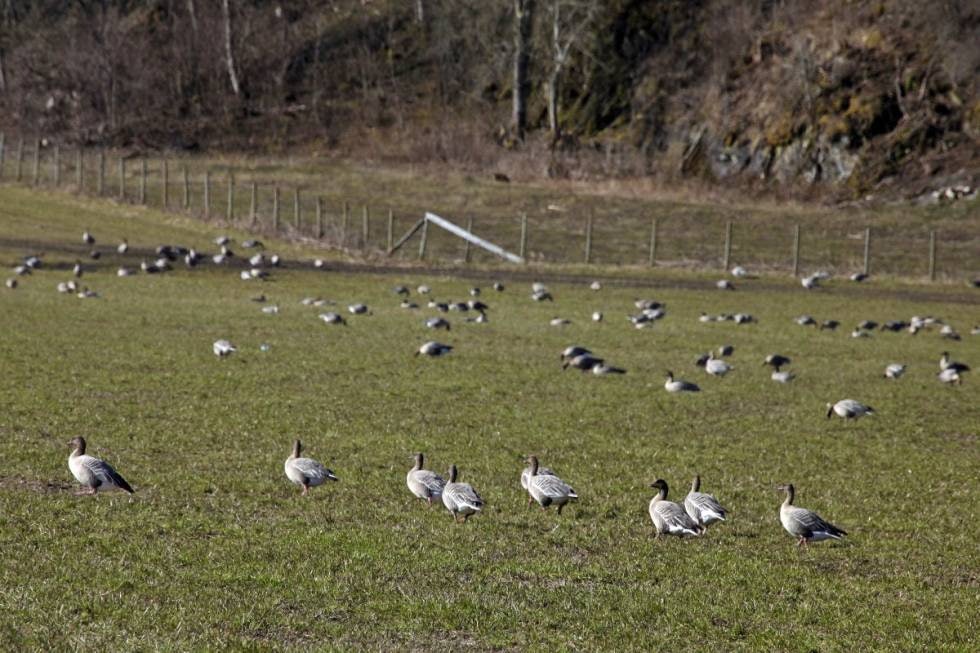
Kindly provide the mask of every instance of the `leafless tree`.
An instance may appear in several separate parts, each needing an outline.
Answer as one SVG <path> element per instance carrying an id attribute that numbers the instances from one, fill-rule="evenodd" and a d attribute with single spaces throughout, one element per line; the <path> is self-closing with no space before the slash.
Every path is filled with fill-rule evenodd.
<path id="1" fill-rule="evenodd" d="M 513 113 L 512 120 L 515 136 L 523 142 L 527 127 L 527 106 L 531 88 L 529 74 L 531 55 L 531 47 L 532 31 L 535 6 L 535 0 L 514 0 L 514 6 L 515 14 L 514 18 L 513 89 Z"/>
<path id="2" fill-rule="evenodd" d="M 229 0 L 222 0 L 222 17 L 224 29 L 224 35 L 225 53 L 226 61 L 230 83 L 233 91 L 236 96 L 241 96 L 241 90 L 238 73 L 236 67 L 233 45 L 233 34 L 230 9 Z M 195 14 L 191 13 L 192 19 Z M 190 7 L 193 8 L 193 2 Z"/>
<path id="3" fill-rule="evenodd" d="M 560 115 L 560 85 L 563 72 L 567 63 L 570 51 L 578 42 L 580 37 L 592 23 L 597 7 L 596 0 L 552 0 L 551 5 L 552 33 L 551 37 L 552 63 L 548 81 L 548 110 L 549 126 L 553 141 L 557 141 L 561 134 Z"/>

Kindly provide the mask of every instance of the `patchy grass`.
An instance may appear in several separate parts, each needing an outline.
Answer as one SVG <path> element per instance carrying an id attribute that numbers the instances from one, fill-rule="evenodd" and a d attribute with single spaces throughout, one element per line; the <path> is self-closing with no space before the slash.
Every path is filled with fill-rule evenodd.
<path id="1" fill-rule="evenodd" d="M 492 308 L 486 325 L 466 324 L 452 313 L 453 331 L 435 336 L 457 347 L 445 360 L 419 360 L 410 353 L 433 334 L 421 325 L 429 310 L 404 311 L 390 288 L 429 282 L 438 298 L 466 299 L 470 281 L 406 271 L 399 276 L 327 274 L 292 265 L 264 284 L 244 283 L 227 268 L 117 279 L 112 254 L 82 280 L 103 296 L 83 301 L 53 291 L 65 269 L 43 269 L 0 295 L 0 550 L 0 649 L 237 649 L 246 648 L 429 649 L 652 649 L 665 643 L 678 650 L 976 649 L 978 503 L 976 377 L 948 389 L 934 380 L 940 350 L 978 367 L 980 338 L 966 335 L 980 317 L 977 301 L 910 300 L 888 284 L 821 293 L 745 287 L 737 292 L 661 289 L 669 316 L 650 330 L 633 330 L 624 318 L 641 289 L 555 284 L 555 304 L 532 303 L 525 283 L 482 295 Z M 140 210 L 2 188 L 0 192 L 0 259 L 12 266 L 23 242 L 45 242 L 49 260 L 73 260 L 85 226 L 106 244 L 126 235 L 137 250 L 164 241 L 205 246 L 216 233 L 197 222 Z M 665 477 L 679 500 L 696 472 L 733 514 L 702 539 L 654 541 L 646 509 L 652 480 Z M 486 511 L 463 526 L 411 499 L 403 480 L 417 449 L 442 473 L 453 462 L 488 502 Z M 76 497 L 66 461 L 71 436 L 82 435 L 138 489 L 135 496 Z M 799 552 L 778 524 L 776 483 L 794 481 L 799 501 L 849 531 L 850 538 Z M 517 477 L 528 452 L 559 471 L 583 497 L 560 516 L 527 509 Z M 906 319 L 913 314 L 941 315 L 965 333 L 962 343 L 945 342 L 934 332 L 849 339 L 849 327 L 862 319 Z M 343 479 L 303 498 L 286 481 L 281 467 L 294 436 Z M 582 343 L 630 373 L 606 379 L 559 369 L 558 351 Z M 324 326 L 299 300 L 307 295 L 370 304 L 373 315 L 351 318 L 349 328 Z M 692 364 L 697 352 L 733 343 L 735 371 L 724 379 L 708 378 Z M 868 402 L 879 414 L 852 424 L 824 418 L 824 403 L 847 397 Z M 792 356 L 799 379 L 789 386 L 773 384 L 759 361 L 774 350 Z M 669 396 L 661 386 L 667 368 L 703 386 L 699 395 Z M 838 334 L 797 327 L 790 318 L 802 312 L 843 321 Z M 751 312 L 758 325 L 701 324 L 699 312 Z M 242 350 L 226 361 L 211 355 L 210 343 L 224 336 Z M 893 384 L 880 378 L 886 363 L 908 362 L 907 376 Z M 283 309 L 278 316 L 265 316 L 249 298 L 261 292 Z M 574 320 L 564 329 L 547 326 L 555 315 Z M 310 253 L 276 242 L 293 259 Z M 587 320 L 593 309 L 607 313 L 601 325 Z"/>

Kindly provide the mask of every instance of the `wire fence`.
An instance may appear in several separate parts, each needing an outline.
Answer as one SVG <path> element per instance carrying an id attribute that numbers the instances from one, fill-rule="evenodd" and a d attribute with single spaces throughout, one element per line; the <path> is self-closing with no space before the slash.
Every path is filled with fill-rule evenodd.
<path id="1" fill-rule="evenodd" d="M 287 166 L 257 171 L 255 166 L 221 164 L 195 157 L 143 158 L 100 149 L 66 148 L 37 139 L 9 139 L 0 133 L 0 180 L 42 188 L 55 188 L 184 214 L 217 224 L 231 224 L 259 234 L 316 240 L 325 246 L 359 251 L 368 256 L 484 264 L 498 259 L 439 228 L 427 228 L 393 250 L 392 246 L 430 210 L 535 263 L 690 267 L 728 269 L 739 264 L 753 271 L 781 271 L 800 276 L 820 269 L 835 273 L 856 272 L 936 279 L 974 278 L 980 274 L 980 238 L 976 213 L 966 219 L 947 219 L 941 214 L 910 226 L 894 214 L 824 215 L 817 219 L 793 220 L 692 204 L 670 204 L 651 212 L 650 203 L 580 198 L 566 207 L 529 201 L 525 210 L 482 208 L 475 210 L 456 205 L 430 206 L 370 192 L 347 195 L 328 178 L 299 180 Z"/>

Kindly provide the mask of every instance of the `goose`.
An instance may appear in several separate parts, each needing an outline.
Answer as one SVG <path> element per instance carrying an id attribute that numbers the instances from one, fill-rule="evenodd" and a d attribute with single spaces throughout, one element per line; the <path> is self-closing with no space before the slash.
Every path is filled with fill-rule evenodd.
<path id="1" fill-rule="evenodd" d="M 782 371 L 777 366 L 771 374 L 771 379 L 776 382 L 781 383 L 788 383 L 795 379 L 796 375 L 789 371 Z"/>
<path id="2" fill-rule="evenodd" d="M 594 313 L 593 311 L 591 318 L 593 322 L 602 322 L 603 318 L 604 317 L 602 312 L 596 311 Z"/>
<path id="3" fill-rule="evenodd" d="M 550 326 L 564 326 L 572 323 L 569 319 L 559 317 L 555 317 L 549 321 Z"/>
<path id="4" fill-rule="evenodd" d="M 866 415 L 875 415 L 874 410 L 870 407 L 851 399 L 846 399 L 838 401 L 834 404 L 827 403 L 827 415 L 828 420 L 834 413 L 840 417 L 846 419 L 856 419 Z"/>
<path id="5" fill-rule="evenodd" d="M 540 282 L 533 282 L 531 287 L 533 292 L 547 291 L 546 285 Z"/>
<path id="6" fill-rule="evenodd" d="M 718 352 L 719 356 L 726 357 L 731 356 L 734 352 L 734 346 L 730 345 L 723 345 L 718 348 Z"/>
<path id="7" fill-rule="evenodd" d="M 942 338 L 957 341 L 961 340 L 961 336 L 954 330 L 952 326 L 948 325 L 944 325 L 940 330 L 940 334 Z"/>
<path id="8" fill-rule="evenodd" d="M 859 283 L 864 281 L 868 279 L 869 275 L 862 272 L 858 272 L 850 275 L 849 279 L 853 282 L 857 282 Z"/>
<path id="9" fill-rule="evenodd" d="M 669 371 L 666 374 L 666 380 L 664 386 L 667 391 L 671 393 L 686 392 L 699 392 L 700 388 L 695 384 L 682 380 L 674 380 L 673 372 Z"/>
<path id="10" fill-rule="evenodd" d="M 819 330 L 829 330 L 834 331 L 840 326 L 840 322 L 836 320 L 824 320 L 820 325 Z"/>
<path id="11" fill-rule="evenodd" d="M 5 286 L 11 290 L 15 290 L 18 285 L 18 280 L 12 277 L 5 280 Z"/>
<path id="12" fill-rule="evenodd" d="M 184 255 L 184 259 L 185 266 L 189 268 L 193 268 L 197 266 L 205 257 L 199 253 L 194 249 L 190 249 L 188 253 Z"/>
<path id="13" fill-rule="evenodd" d="M 434 317 L 426 320 L 424 325 L 428 328 L 435 329 L 444 329 L 447 331 L 451 331 L 451 326 L 449 321 L 444 318 L 440 317 Z"/>
<path id="14" fill-rule="evenodd" d="M 235 256 L 234 252 L 227 246 L 223 245 L 220 249 L 220 253 L 227 258 L 234 258 Z"/>
<path id="15" fill-rule="evenodd" d="M 971 369 L 968 365 L 950 360 L 948 351 L 943 351 L 940 361 L 940 370 L 952 369 L 959 373 L 969 371 Z"/>
<path id="16" fill-rule="evenodd" d="M 711 353 L 702 353 L 696 358 L 695 362 L 695 366 L 703 368 L 711 357 Z"/>
<path id="17" fill-rule="evenodd" d="M 424 454 L 420 452 L 415 454 L 415 465 L 407 472 L 406 483 L 413 495 L 426 501 L 429 506 L 440 499 L 446 483 L 444 479 L 433 471 L 424 469 Z"/>
<path id="18" fill-rule="evenodd" d="M 40 257 L 35 255 L 25 257 L 24 264 L 27 268 L 32 269 L 38 269 L 42 267 L 42 261 Z"/>
<path id="19" fill-rule="evenodd" d="M 590 288 L 592 291 L 597 291 L 601 290 L 602 286 L 601 283 L 597 280 L 596 280 L 592 282 L 591 281 Z"/>
<path id="20" fill-rule="evenodd" d="M 654 310 L 659 309 L 664 307 L 664 304 L 661 302 L 649 299 L 636 299 L 634 302 L 634 306 L 638 309 L 642 311 L 647 310 Z"/>
<path id="21" fill-rule="evenodd" d="M 403 285 L 399 285 L 394 288 L 393 291 L 396 295 L 402 296 L 406 296 L 406 297 L 410 295 L 410 291 L 407 287 Z"/>
<path id="22" fill-rule="evenodd" d="M 263 280 L 268 278 L 271 274 L 269 272 L 261 269 L 253 267 L 248 271 L 248 275 L 253 279 Z"/>
<path id="23" fill-rule="evenodd" d="M 469 293 L 472 297 L 478 297 L 481 293 L 481 289 L 478 287 L 474 287 L 470 288 Z"/>
<path id="24" fill-rule="evenodd" d="M 253 279 L 253 277 L 248 270 L 244 270 L 240 271 L 240 279 L 244 281 L 248 281 Z"/>
<path id="25" fill-rule="evenodd" d="M 721 290 L 727 290 L 734 291 L 735 287 L 728 279 L 723 279 L 716 282 L 716 287 Z"/>
<path id="26" fill-rule="evenodd" d="M 121 255 L 125 255 L 128 251 L 129 246 L 127 240 L 123 239 L 117 247 L 117 253 Z"/>
<path id="27" fill-rule="evenodd" d="M 275 315 L 279 313 L 279 305 L 270 305 L 268 306 L 264 306 L 260 309 L 264 314 Z"/>
<path id="28" fill-rule="evenodd" d="M 714 316 L 709 315 L 705 313 L 701 313 L 699 317 L 699 322 L 705 323 L 709 323 L 715 321 L 716 321 Z"/>
<path id="29" fill-rule="evenodd" d="M 477 311 L 482 313 L 488 311 L 490 307 L 483 302 L 478 300 L 468 300 L 465 305 L 471 310 Z"/>
<path id="30" fill-rule="evenodd" d="M 318 318 L 327 324 L 333 324 L 346 325 L 347 323 L 343 316 L 335 312 L 326 312 L 318 315 Z"/>
<path id="31" fill-rule="evenodd" d="M 656 530 L 656 538 L 663 534 L 681 536 L 687 535 L 698 536 L 703 532 L 703 527 L 696 523 L 679 504 L 667 500 L 668 484 L 662 479 L 657 479 L 650 487 L 659 490 L 658 494 L 649 502 L 649 513 Z"/>
<path id="32" fill-rule="evenodd" d="M 691 489 L 684 501 L 684 509 L 693 521 L 701 527 L 702 532 L 710 525 L 717 522 L 726 520 L 727 511 L 713 495 L 700 492 L 700 476 L 696 475 L 693 480 Z"/>
<path id="33" fill-rule="evenodd" d="M 69 287 L 69 282 L 59 282 L 56 287 L 58 292 L 64 294 L 70 293 L 75 291 L 75 287 Z"/>
<path id="34" fill-rule="evenodd" d="M 102 460 L 86 454 L 86 441 L 84 437 L 79 436 L 74 438 L 67 444 L 73 448 L 68 460 L 68 465 L 72 474 L 79 483 L 88 488 L 87 494 L 95 494 L 100 490 L 119 489 L 131 494 L 135 493 L 133 489 L 125 479 L 110 465 Z"/>
<path id="35" fill-rule="evenodd" d="M 87 287 L 83 287 L 82 290 L 77 293 L 77 297 L 81 299 L 94 298 L 98 298 L 101 296 L 97 292 L 92 290 Z"/>
<path id="36" fill-rule="evenodd" d="M 293 444 L 292 452 L 285 462 L 284 467 L 285 474 L 291 482 L 302 487 L 301 495 L 307 495 L 310 487 L 316 487 L 328 480 L 339 481 L 333 472 L 314 459 L 304 457 L 300 457 L 302 446 L 300 440 L 296 439 Z"/>
<path id="37" fill-rule="evenodd" d="M 260 295 L 249 297 L 250 301 L 257 303 L 264 303 L 268 300 L 265 294 L 258 294 Z"/>
<path id="38" fill-rule="evenodd" d="M 878 322 L 871 320 L 864 320 L 857 325 L 856 329 L 863 330 L 868 330 L 868 331 L 876 329 L 878 326 Z"/>
<path id="39" fill-rule="evenodd" d="M 976 335 L 980 335 L 980 325 L 975 325 L 971 330 L 971 335 L 976 336 Z"/>
<path id="40" fill-rule="evenodd" d="M 885 369 L 884 374 L 884 378 L 893 379 L 898 379 L 903 375 L 906 369 L 906 364 L 891 363 Z"/>
<path id="41" fill-rule="evenodd" d="M 355 315 L 368 314 L 368 307 L 363 304 L 357 303 L 348 306 L 348 310 L 350 313 Z"/>
<path id="42" fill-rule="evenodd" d="M 250 249 L 255 248 L 264 249 L 264 244 L 261 240 L 249 239 L 241 243 L 243 248 Z"/>
<path id="43" fill-rule="evenodd" d="M 540 302 L 543 301 L 554 301 L 552 295 L 546 290 L 537 290 L 532 293 L 531 298 L 532 300 Z"/>
<path id="44" fill-rule="evenodd" d="M 779 485 L 777 490 L 786 492 L 786 498 L 780 508 L 780 521 L 784 529 L 790 534 L 798 539 L 797 546 L 807 547 L 809 542 L 830 539 L 840 539 L 848 533 L 824 520 L 815 512 L 793 505 L 795 490 L 793 484 Z"/>
<path id="45" fill-rule="evenodd" d="M 431 293 L 431 288 L 427 285 L 421 285 L 417 287 L 417 292 L 420 294 L 427 294 Z"/>
<path id="46" fill-rule="evenodd" d="M 529 464 L 522 470 L 520 478 L 522 488 L 526 491 L 529 491 L 529 483 L 531 476 L 531 472 L 532 466 Z M 554 472 L 550 468 L 539 466 L 536 473 L 537 476 L 554 475 Z M 534 500 L 530 495 L 528 498 L 528 506 L 530 507 Z"/>
<path id="47" fill-rule="evenodd" d="M 225 339 L 221 339 L 213 342 L 213 353 L 220 358 L 228 356 L 237 351 L 237 348 L 229 341 Z"/>
<path id="48" fill-rule="evenodd" d="M 749 273 L 743 266 L 737 265 L 730 270 L 731 275 L 737 278 L 747 278 L 750 276 Z"/>
<path id="49" fill-rule="evenodd" d="M 798 325 L 803 326 L 807 326 L 816 325 L 816 320 L 812 316 L 808 315 L 802 315 L 793 319 Z"/>
<path id="50" fill-rule="evenodd" d="M 265 262 L 265 258 L 264 253 L 260 252 L 255 254 L 248 259 L 250 265 L 254 267 L 262 266 Z"/>
<path id="51" fill-rule="evenodd" d="M 318 298 L 306 296 L 300 300 L 300 304 L 306 306 L 312 306 L 317 299 Z"/>
<path id="52" fill-rule="evenodd" d="M 855 339 L 862 338 L 871 338 L 871 333 L 867 331 L 859 329 L 855 329 L 855 330 L 851 332 L 850 337 Z"/>
<path id="53" fill-rule="evenodd" d="M 570 367 L 586 372 L 591 370 L 596 366 L 604 363 L 603 359 L 595 357 L 591 354 L 586 353 L 574 357 L 563 362 L 562 369 L 566 369 Z"/>
<path id="54" fill-rule="evenodd" d="M 462 302 L 450 302 L 449 305 L 449 310 L 457 312 L 469 312 L 469 304 Z"/>
<path id="55" fill-rule="evenodd" d="M 447 303 L 435 302 L 434 300 L 427 303 L 428 308 L 433 308 L 440 312 L 445 313 L 449 312 L 449 304 Z"/>
<path id="56" fill-rule="evenodd" d="M 83 274 L 83 269 L 80 261 L 76 260 L 72 270 L 73 274 L 76 278 L 80 278 Z"/>
<path id="57" fill-rule="evenodd" d="M 486 314 L 481 312 L 477 316 L 473 317 L 469 317 L 465 318 L 465 322 L 470 323 L 488 323 L 488 318 Z"/>
<path id="58" fill-rule="evenodd" d="M 733 321 L 737 324 L 747 324 L 755 322 L 755 318 L 750 314 L 746 314 L 738 313 L 733 316 Z"/>
<path id="59" fill-rule="evenodd" d="M 811 275 L 801 279 L 801 284 L 805 289 L 810 290 L 816 289 L 820 287 L 820 282 L 821 278 L 815 275 Z"/>
<path id="60" fill-rule="evenodd" d="M 400 308 L 411 310 L 418 309 L 419 305 L 415 302 L 408 300 L 404 300 L 399 304 Z"/>
<path id="61" fill-rule="evenodd" d="M 88 245 L 93 245 L 96 241 L 93 235 L 87 230 L 83 232 L 82 238 L 82 242 Z"/>
<path id="62" fill-rule="evenodd" d="M 433 341 L 428 341 L 421 346 L 413 355 L 417 356 L 421 354 L 432 357 L 437 357 L 446 355 L 452 352 L 453 348 L 452 346 L 443 344 Z"/>
<path id="63" fill-rule="evenodd" d="M 212 262 L 216 265 L 221 265 L 227 262 L 227 257 L 221 254 L 217 254 L 212 257 Z"/>
<path id="64" fill-rule="evenodd" d="M 887 321 L 881 325 L 880 329 L 883 331 L 899 332 L 905 329 L 909 326 L 909 323 L 902 321 Z"/>
<path id="65" fill-rule="evenodd" d="M 124 277 L 131 276 L 135 274 L 135 270 L 126 266 L 122 266 L 117 269 L 117 277 Z"/>
<path id="66" fill-rule="evenodd" d="M 314 268 L 318 269 L 322 269 L 325 267 L 326 263 L 322 258 L 318 258 L 314 259 L 313 264 Z"/>
<path id="67" fill-rule="evenodd" d="M 495 282 L 493 285 L 493 289 L 498 292 L 503 292 L 505 289 L 505 285 L 499 282 Z"/>
<path id="68" fill-rule="evenodd" d="M 531 468 L 522 471 L 522 484 L 528 492 L 531 498 L 535 501 L 545 510 L 552 505 L 557 506 L 557 513 L 560 515 L 565 504 L 572 500 L 577 500 L 578 496 L 574 489 L 553 473 L 539 474 L 539 464 L 536 456 L 530 456 L 527 460 Z M 524 472 L 528 472 L 526 485 L 524 482 Z"/>
<path id="69" fill-rule="evenodd" d="M 938 380 L 942 383 L 947 384 L 955 384 L 959 385 L 963 382 L 958 371 L 953 368 L 948 368 L 941 371 L 937 376 Z"/>
<path id="70" fill-rule="evenodd" d="M 708 374 L 719 377 L 723 377 L 734 368 L 726 362 L 722 360 L 714 358 L 713 353 L 709 353 L 708 358 L 705 363 L 705 370 Z"/>
<path id="71" fill-rule="evenodd" d="M 579 346 L 569 346 L 562 351 L 560 357 L 562 362 L 566 362 L 578 356 L 585 354 L 589 354 L 593 353 L 589 349 Z"/>
<path id="72" fill-rule="evenodd" d="M 232 240 L 226 235 L 222 235 L 215 238 L 213 242 L 217 245 L 223 247 L 228 245 Z"/>
<path id="73" fill-rule="evenodd" d="M 461 514 L 464 524 L 470 516 L 481 511 L 484 504 L 484 502 L 470 484 L 456 482 L 458 471 L 455 464 L 450 467 L 448 475 L 449 479 L 443 489 L 441 496 L 444 505 L 457 523 Z"/>
<path id="74" fill-rule="evenodd" d="M 32 274 L 32 268 L 26 265 L 19 265 L 14 268 L 14 273 L 19 276 L 23 276 Z"/>
<path id="75" fill-rule="evenodd" d="M 626 374 L 626 370 L 608 365 L 603 362 L 600 362 L 593 366 L 591 370 L 594 375 L 624 374 Z"/>
<path id="76" fill-rule="evenodd" d="M 791 359 L 780 354 L 771 354 L 766 356 L 763 365 L 767 365 L 777 369 L 783 366 L 791 364 Z"/>

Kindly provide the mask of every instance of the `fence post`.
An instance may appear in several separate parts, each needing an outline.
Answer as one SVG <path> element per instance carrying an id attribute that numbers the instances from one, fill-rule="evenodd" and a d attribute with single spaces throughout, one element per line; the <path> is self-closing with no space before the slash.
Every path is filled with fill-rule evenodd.
<path id="1" fill-rule="evenodd" d="M 5 154 L 5 148 L 6 144 L 5 133 L 0 133 L 0 179 L 2 179 L 4 170 Z"/>
<path id="2" fill-rule="evenodd" d="M 527 232 L 528 225 L 527 222 L 527 216 L 526 212 L 522 212 L 521 217 L 521 226 L 520 245 L 519 254 L 522 259 L 526 258 Z"/>
<path id="3" fill-rule="evenodd" d="M 228 172 L 228 188 L 226 212 L 226 219 L 230 224 L 234 219 L 234 198 L 235 186 L 233 173 L 230 169 Z"/>
<path id="4" fill-rule="evenodd" d="M 190 203 L 190 192 L 189 173 L 186 165 L 182 165 L 183 196 L 182 197 L 182 208 L 185 210 L 189 209 Z"/>
<path id="5" fill-rule="evenodd" d="M 471 244 L 469 240 L 464 240 L 465 246 L 463 259 L 465 263 L 469 263 L 471 256 Z M 473 225 L 473 218 L 470 214 L 467 219 L 467 223 L 466 230 L 470 233 L 472 233 Z M 389 244 L 389 250 L 391 247 L 390 242 Z"/>
<path id="6" fill-rule="evenodd" d="M 362 248 L 367 249 L 369 241 L 369 207 L 365 203 L 362 213 Z"/>
<path id="7" fill-rule="evenodd" d="M 392 248 L 393 242 L 393 210 L 389 207 L 387 218 L 387 249 L 389 252 Z M 470 219 L 470 227 L 471 225 L 472 219 Z"/>
<path id="8" fill-rule="evenodd" d="M 255 181 L 252 181 L 250 191 L 250 210 L 249 214 L 250 218 L 250 225 L 254 227 L 257 216 L 257 185 Z"/>
<path id="9" fill-rule="evenodd" d="M 279 227 L 280 192 L 278 185 L 274 186 L 273 201 L 273 231 L 277 234 Z"/>
<path id="10" fill-rule="evenodd" d="M 871 242 L 871 228 L 867 227 L 865 230 L 864 247 L 864 262 L 863 271 L 865 275 L 870 275 L 870 264 Z"/>
<path id="11" fill-rule="evenodd" d="M 78 194 L 83 192 L 83 184 L 84 180 L 83 173 L 83 166 L 84 162 L 83 157 L 83 153 L 81 147 L 78 147 L 76 151 L 76 185 Z"/>
<path id="12" fill-rule="evenodd" d="M 16 157 L 15 180 L 19 183 L 22 179 L 22 170 L 24 147 L 24 140 L 22 136 L 18 142 L 17 153 Z"/>
<path id="13" fill-rule="evenodd" d="M 420 240 L 419 253 L 418 260 L 423 260 L 425 255 L 427 240 L 428 221 L 423 217 L 422 231 Z"/>
<path id="14" fill-rule="evenodd" d="M 145 158 L 141 158 L 141 175 L 140 179 L 139 202 L 142 206 L 146 204 L 147 171 L 147 162 Z"/>
<path id="15" fill-rule="evenodd" d="M 210 192 L 210 186 L 211 178 L 209 169 L 206 169 L 204 174 L 203 191 L 204 219 L 207 220 L 210 218 L 210 207 L 211 203 Z"/>
<path id="16" fill-rule="evenodd" d="M 794 232 L 792 256 L 793 277 L 799 277 L 800 259 L 801 235 L 801 228 L 798 223 L 794 228 Z"/>
<path id="17" fill-rule="evenodd" d="M 651 229 L 648 266 L 652 267 L 655 266 L 658 235 L 659 222 L 657 218 L 654 218 L 651 223 Z"/>
<path id="18" fill-rule="evenodd" d="M 162 171 L 162 206 L 165 211 L 169 209 L 169 164 L 167 159 L 163 159 L 161 163 Z"/>
<path id="19" fill-rule="evenodd" d="M 97 192 L 99 196 L 103 196 L 105 192 L 106 162 L 105 151 L 100 149 L 98 158 L 97 185 Z"/>
<path id="20" fill-rule="evenodd" d="M 125 201 L 125 161 L 124 157 L 119 157 L 119 197 L 121 201 Z"/>
<path id="21" fill-rule="evenodd" d="M 36 138 L 35 143 L 32 172 L 32 185 L 37 186 L 39 182 L 40 170 L 40 140 Z"/>
<path id="22" fill-rule="evenodd" d="M 343 207 L 343 213 L 341 229 L 341 233 L 340 242 L 341 246 L 345 246 L 346 244 L 349 219 L 349 207 L 348 203 L 344 200 Z"/>
<path id="23" fill-rule="evenodd" d="M 316 236 L 317 239 L 323 239 L 323 222 L 322 197 L 318 196 L 315 199 Z"/>
<path id="24" fill-rule="evenodd" d="M 733 222 L 729 220 L 726 224 L 724 249 L 723 262 L 723 269 L 727 272 L 729 269 L 730 265 L 732 242 L 732 236 Z"/>
<path id="25" fill-rule="evenodd" d="M 936 258 L 937 250 L 937 242 L 935 230 L 930 230 L 929 249 L 928 271 L 930 281 L 935 281 L 936 277 L 936 272 L 937 262 Z"/>
<path id="26" fill-rule="evenodd" d="M 61 179 L 60 170 L 61 169 L 60 162 L 60 146 L 56 144 L 54 147 L 53 166 L 53 178 L 55 187 L 59 187 Z"/>
<path id="27" fill-rule="evenodd" d="M 294 220 L 294 228 L 298 233 L 301 229 L 301 215 L 300 192 L 299 188 L 295 188 L 293 196 Z"/>
<path id="28" fill-rule="evenodd" d="M 593 227 L 594 213 L 594 209 L 590 208 L 587 217 L 585 247 L 585 263 L 590 265 L 592 254 Z"/>

